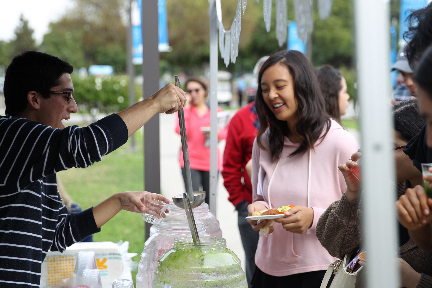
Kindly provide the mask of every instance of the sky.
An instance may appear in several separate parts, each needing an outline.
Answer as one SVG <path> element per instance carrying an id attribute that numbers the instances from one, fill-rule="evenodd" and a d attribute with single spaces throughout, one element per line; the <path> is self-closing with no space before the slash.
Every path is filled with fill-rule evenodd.
<path id="1" fill-rule="evenodd" d="M 65 0 L 0 0 L 0 40 L 9 41 L 13 39 L 15 30 L 18 25 L 21 13 L 23 14 L 25 19 L 29 21 L 29 25 L 34 31 L 33 37 L 36 39 L 37 44 L 41 44 L 44 34 L 48 33 L 48 27 L 49 23 L 58 20 L 61 16 L 65 14 L 72 5 L 71 1 Z"/>

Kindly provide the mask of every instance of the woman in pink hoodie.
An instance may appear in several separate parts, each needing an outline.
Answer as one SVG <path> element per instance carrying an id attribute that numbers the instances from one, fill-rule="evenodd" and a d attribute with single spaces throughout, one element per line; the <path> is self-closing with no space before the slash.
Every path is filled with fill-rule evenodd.
<path id="1" fill-rule="evenodd" d="M 259 84 L 255 101 L 260 124 L 260 129 L 253 148 L 252 167 L 253 202 L 248 208 L 249 216 L 254 212 L 287 205 L 296 205 L 285 213 L 287 217 L 277 219 L 268 236 L 261 233 L 255 259 L 257 268 L 252 280 L 252 288 L 267 287 L 303 287 L 307 288 L 320 287 L 321 281 L 329 264 L 335 260 L 320 244 L 315 234 L 316 225 L 320 216 L 333 201 L 339 200 L 346 188 L 344 179 L 337 166 L 346 162 L 359 147 L 354 137 L 326 115 L 323 98 L 312 65 L 304 55 L 297 51 L 280 51 L 271 56 L 261 67 L 258 80 Z M 265 220 L 260 222 L 248 220 L 256 232 L 266 224 Z"/>

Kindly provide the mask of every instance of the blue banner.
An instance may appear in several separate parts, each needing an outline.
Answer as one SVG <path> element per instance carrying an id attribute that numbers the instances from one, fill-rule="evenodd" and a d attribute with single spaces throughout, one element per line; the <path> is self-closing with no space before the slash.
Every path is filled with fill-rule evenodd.
<path id="1" fill-rule="evenodd" d="M 306 55 L 306 43 L 303 43 L 302 40 L 298 37 L 296 24 L 295 21 L 289 21 L 288 30 L 288 41 L 287 49 L 290 50 L 296 50 L 301 52 Z"/>
<path id="2" fill-rule="evenodd" d="M 399 42 L 401 46 L 405 44 L 406 41 L 403 38 L 403 33 L 407 30 L 407 26 L 405 22 L 406 18 L 410 15 L 412 10 L 417 10 L 426 7 L 428 3 L 428 0 L 401 0 L 400 13 L 400 19 L 399 24 L 400 28 L 399 35 Z"/>
<path id="3" fill-rule="evenodd" d="M 143 48 L 142 39 L 141 22 L 142 0 L 137 0 L 132 2 L 131 12 L 132 16 L 132 61 L 135 65 L 142 64 L 143 60 Z M 167 15 L 166 4 L 165 0 L 158 0 L 158 32 L 159 44 L 158 46 L 159 52 L 166 52 L 171 50 L 168 43 L 168 34 Z"/>
<path id="4" fill-rule="evenodd" d="M 159 44 L 158 46 L 159 52 L 168 52 L 170 49 L 168 42 L 168 33 L 167 16 L 166 1 L 164 0 L 158 0 L 158 26 Z"/>
<path id="5" fill-rule="evenodd" d="M 396 62 L 397 56 L 397 33 L 396 28 L 392 26 L 390 29 L 391 37 L 391 42 L 390 61 L 390 68 Z M 395 70 L 391 72 L 391 80 L 392 86 L 394 89 L 397 85 L 397 71 Z"/>
<path id="6" fill-rule="evenodd" d="M 132 1 L 131 13 L 132 21 L 132 60 L 133 64 L 138 65 L 143 63 L 143 47 L 142 42 L 141 19 L 141 14 L 142 0 L 138 0 L 136 1 Z"/>

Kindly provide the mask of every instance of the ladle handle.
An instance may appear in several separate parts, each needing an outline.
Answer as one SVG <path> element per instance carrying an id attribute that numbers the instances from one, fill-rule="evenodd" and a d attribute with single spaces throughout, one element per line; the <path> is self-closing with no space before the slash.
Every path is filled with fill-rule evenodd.
<path id="1" fill-rule="evenodd" d="M 190 201 L 186 194 L 187 193 L 183 193 L 183 200 L 186 213 L 189 225 L 191 232 L 194 245 L 196 245 L 200 244 L 199 236 L 197 230 L 193 213 Z"/>
<path id="2" fill-rule="evenodd" d="M 185 172 L 186 176 L 187 188 L 187 193 L 189 197 L 190 202 L 194 202 L 194 196 L 192 186 L 192 184 L 190 166 L 188 150 L 186 131 L 185 124 L 184 113 L 183 109 L 178 110 L 179 121 L 180 131 L 182 147 L 184 163 Z M 180 88 L 180 82 L 177 75 L 175 77 L 175 85 Z"/>

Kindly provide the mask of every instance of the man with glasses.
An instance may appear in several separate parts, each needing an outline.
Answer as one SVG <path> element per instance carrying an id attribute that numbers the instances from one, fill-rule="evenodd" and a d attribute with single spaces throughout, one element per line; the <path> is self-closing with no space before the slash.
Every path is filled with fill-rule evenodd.
<path id="1" fill-rule="evenodd" d="M 6 116 L 0 118 L 0 287 L 38 287 L 40 283 L 41 265 L 48 251 L 63 251 L 69 246 L 100 230 L 101 226 L 109 220 L 121 210 L 158 215 L 160 210 L 153 200 L 157 199 L 169 203 L 165 197 L 147 192 L 125 192 L 116 194 L 98 205 L 80 213 L 69 214 L 63 205 L 57 189 L 56 172 L 74 167 L 85 168 L 102 159 L 103 156 L 113 151 L 125 143 L 129 137 L 157 113 L 174 113 L 185 105 L 185 92 L 171 84 L 167 85 L 152 96 L 119 113 L 110 115 L 84 128 L 76 126 L 65 127 L 62 121 L 70 119 L 70 113 L 77 113 L 77 105 L 73 97 L 74 88 L 70 75 L 73 71 L 73 67 L 59 58 L 47 54 L 30 51 L 15 57 L 8 68 L 5 76 L 4 93 L 6 108 Z"/>

